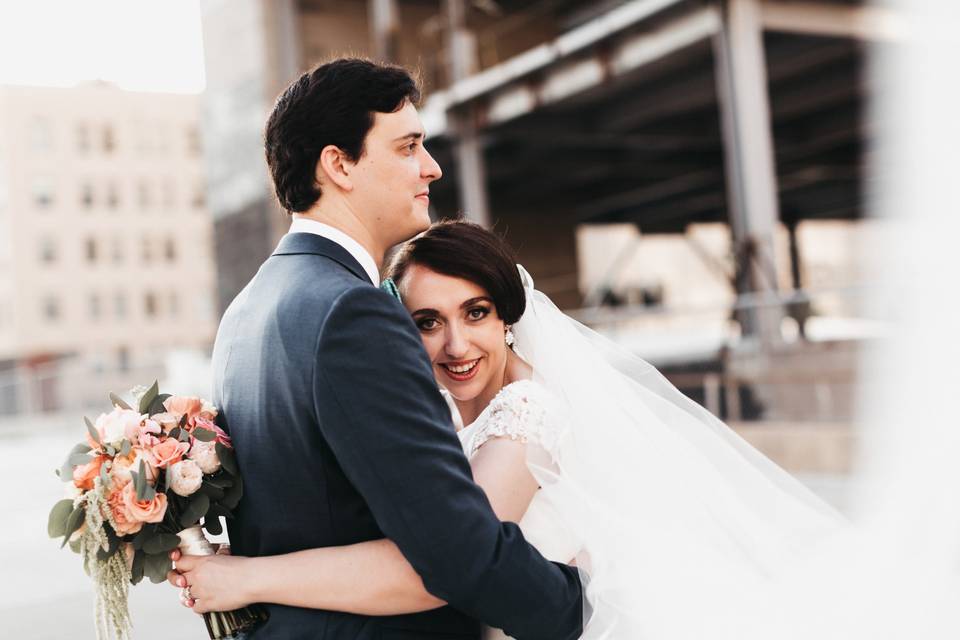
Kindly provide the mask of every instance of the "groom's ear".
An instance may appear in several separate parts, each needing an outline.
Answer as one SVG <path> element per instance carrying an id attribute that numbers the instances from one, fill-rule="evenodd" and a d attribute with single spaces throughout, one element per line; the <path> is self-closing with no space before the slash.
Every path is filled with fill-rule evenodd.
<path id="1" fill-rule="evenodd" d="M 352 191 L 353 185 L 350 175 L 353 165 L 340 148 L 334 145 L 327 145 L 322 150 L 315 168 L 315 179 L 322 189 L 332 182 L 345 191 Z"/>

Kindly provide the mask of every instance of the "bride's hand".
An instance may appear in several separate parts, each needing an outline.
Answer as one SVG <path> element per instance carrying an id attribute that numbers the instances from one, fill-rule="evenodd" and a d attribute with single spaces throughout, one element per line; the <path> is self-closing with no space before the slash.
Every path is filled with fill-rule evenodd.
<path id="1" fill-rule="evenodd" d="M 248 571 L 251 558 L 229 555 L 229 548 L 219 550 L 216 556 L 198 556 L 182 555 L 176 551 L 171 555 L 176 564 L 176 569 L 168 573 L 168 582 L 173 585 L 182 589 L 189 585 L 192 598 L 187 599 L 182 591 L 180 598 L 182 604 L 199 614 L 214 611 L 231 611 L 248 605 L 256 601 L 252 591 L 254 580 Z"/>

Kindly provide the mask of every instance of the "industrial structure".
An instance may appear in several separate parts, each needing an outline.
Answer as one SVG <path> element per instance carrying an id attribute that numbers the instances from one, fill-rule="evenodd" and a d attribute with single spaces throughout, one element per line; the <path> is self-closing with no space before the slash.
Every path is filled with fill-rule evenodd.
<path id="1" fill-rule="evenodd" d="M 430 149 L 446 173 L 430 190 L 437 217 L 461 215 L 503 231 L 547 295 L 591 325 L 613 324 L 657 311 L 647 304 L 598 307 L 607 297 L 582 289 L 578 280 L 577 231 L 582 225 L 621 223 L 636 225 L 644 236 L 685 233 L 693 224 L 718 223 L 730 228 L 730 260 L 714 265 L 733 293 L 728 310 L 739 335 L 710 356 L 676 364 L 669 373 L 703 403 L 732 420 L 754 416 L 775 419 L 848 418 L 857 340 L 805 341 L 805 324 L 817 307 L 805 290 L 798 226 L 810 220 L 859 220 L 869 215 L 869 158 L 878 122 L 868 103 L 878 81 L 869 71 L 870 56 L 896 45 L 905 28 L 892 8 L 850 0 L 371 0 L 346 3 L 324 0 L 207 0 L 203 6 L 208 86 L 204 112 L 211 208 L 215 216 L 220 306 L 227 304 L 286 230 L 286 218 L 274 202 L 262 156 L 262 125 L 275 97 L 296 74 L 334 56 L 354 53 L 394 61 L 419 70 L 427 94 L 421 110 Z M 784 317 L 799 329 L 799 341 L 784 341 Z M 810 381 L 805 387 L 776 385 L 777 376 Z"/>

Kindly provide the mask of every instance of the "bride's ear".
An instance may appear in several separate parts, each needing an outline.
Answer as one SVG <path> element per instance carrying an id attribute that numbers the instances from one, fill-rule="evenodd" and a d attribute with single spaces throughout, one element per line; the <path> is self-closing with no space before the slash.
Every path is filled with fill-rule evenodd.
<path id="1" fill-rule="evenodd" d="M 334 145 L 326 145 L 321 152 L 315 168 L 315 179 L 322 189 L 330 183 L 337 185 L 341 190 L 348 191 L 353 190 L 353 183 L 350 176 L 353 165 L 340 148 Z"/>

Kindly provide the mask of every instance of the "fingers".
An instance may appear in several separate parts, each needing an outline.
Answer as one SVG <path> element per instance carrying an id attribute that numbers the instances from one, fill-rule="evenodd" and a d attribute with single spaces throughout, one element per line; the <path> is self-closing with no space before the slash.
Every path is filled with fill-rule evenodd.
<path id="1" fill-rule="evenodd" d="M 180 595 L 180 601 L 181 605 L 187 608 L 192 608 L 196 605 L 196 600 L 192 599 L 187 599 L 182 592 Z"/>
<path id="2" fill-rule="evenodd" d="M 176 562 L 176 570 L 181 573 L 185 573 L 194 569 L 208 556 L 201 556 L 181 555 L 179 559 Z"/>
<path id="3" fill-rule="evenodd" d="M 167 580 L 173 587 L 183 588 L 187 586 L 186 578 L 177 571 L 175 570 L 170 570 L 167 575 Z"/>
<path id="4" fill-rule="evenodd" d="M 170 552 L 170 559 L 175 562 L 176 562 L 180 559 L 182 555 L 178 548 L 174 550 Z"/>

